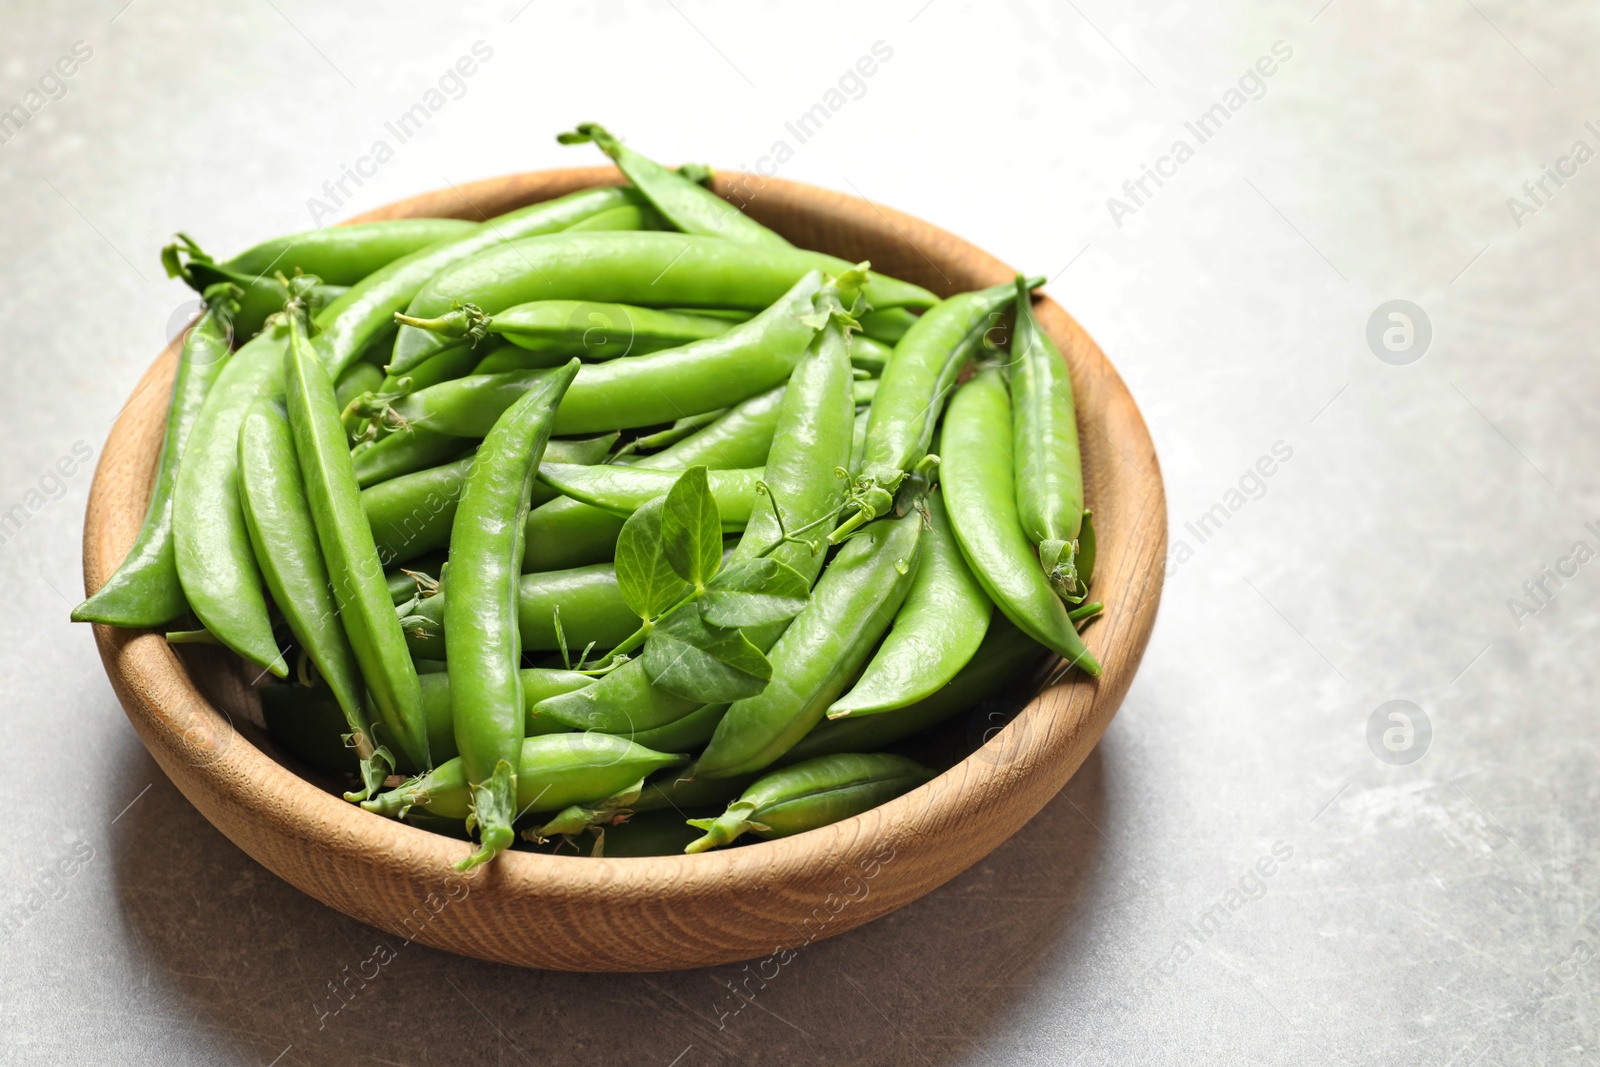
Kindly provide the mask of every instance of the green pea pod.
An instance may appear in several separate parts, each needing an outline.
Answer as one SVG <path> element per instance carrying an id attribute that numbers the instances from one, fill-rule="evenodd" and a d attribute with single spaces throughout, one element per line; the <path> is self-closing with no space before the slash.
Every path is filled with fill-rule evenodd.
<path id="1" fill-rule="evenodd" d="M 478 352 L 470 348 L 447 348 L 403 375 L 385 375 L 375 392 L 404 394 L 421 390 L 474 373 L 481 359 L 492 354 L 486 345 L 486 351 Z M 493 346 L 496 353 L 506 346 Z"/>
<path id="2" fill-rule="evenodd" d="M 684 175 L 661 165 L 628 148 L 597 123 L 583 123 L 574 132 L 557 135 L 561 144 L 595 143 L 670 223 L 683 232 L 716 237 L 743 244 L 792 247 L 785 239 L 743 213 L 736 207 Z"/>
<path id="3" fill-rule="evenodd" d="M 230 358 L 207 395 L 186 440 L 173 493 L 172 514 L 174 560 L 187 602 L 205 627 L 228 648 L 281 678 L 288 671 L 274 638 L 260 578 L 239 498 L 237 442 L 245 414 L 257 398 L 280 393 L 288 328 L 274 323 Z"/>
<path id="4" fill-rule="evenodd" d="M 474 439 L 439 433 L 420 426 L 412 426 L 375 441 L 363 442 L 350 451 L 359 486 L 364 489 L 395 478 L 439 465 L 458 458 L 474 449 L 477 443 Z"/>
<path id="5" fill-rule="evenodd" d="M 668 350 L 585 365 L 566 395 L 556 416 L 555 433 L 578 434 L 648 426 L 735 404 L 786 381 L 816 332 L 805 320 L 822 280 L 815 272 L 805 274 L 766 311 L 720 335 Z M 463 436 L 481 436 L 494 419 L 521 395 L 553 372 L 537 370 L 463 378 L 402 397 L 380 413 L 384 421 L 397 426 L 415 425 Z"/>
<path id="6" fill-rule="evenodd" d="M 881 376 L 892 354 L 892 347 L 882 342 L 863 335 L 852 336 L 850 353 L 852 365 L 875 376 Z"/>
<path id="7" fill-rule="evenodd" d="M 701 464 L 713 470 L 748 468 L 763 464 L 771 444 L 784 390 L 781 386 L 736 405 L 704 429 L 659 452 L 644 457 L 630 458 L 629 466 L 647 469 L 682 469 Z M 611 560 L 624 518 L 565 496 L 530 511 L 526 529 L 524 571 L 555 570 Z"/>
<path id="8" fill-rule="evenodd" d="M 917 321 L 917 316 L 905 308 L 895 308 L 870 309 L 860 318 L 864 337 L 892 346 L 896 345 Z"/>
<path id="9" fill-rule="evenodd" d="M 647 502 L 665 494 L 682 472 L 607 465 L 588 466 L 546 463 L 538 471 L 539 479 L 569 497 L 619 516 L 630 515 Z M 744 528 L 755 506 L 764 471 L 760 467 L 735 470 L 715 470 L 708 473 L 711 491 L 720 511 L 724 530 L 736 532 Z"/>
<path id="10" fill-rule="evenodd" d="M 1071 603 L 1081 602 L 1088 591 L 1076 571 L 1077 542 L 1084 512 L 1083 477 L 1072 383 L 1061 353 L 1036 320 L 1025 278 L 1017 277 L 1016 312 L 1009 377 L 1012 406 L 1018 516 L 1023 529 L 1039 552 L 1039 560 L 1053 589 Z"/>
<path id="11" fill-rule="evenodd" d="M 445 269 L 496 245 L 555 232 L 606 210 L 637 203 L 638 193 L 621 187 L 584 190 L 504 214 L 459 236 L 445 238 L 401 258 L 368 275 L 316 316 L 318 353 L 331 373 L 338 374 L 373 342 L 394 328 L 393 314 L 403 311 L 428 281 Z M 405 371 L 420 363 L 420 359 L 390 370 Z"/>
<path id="12" fill-rule="evenodd" d="M 373 363 L 363 361 L 354 364 L 345 370 L 335 383 L 335 400 L 342 410 L 354 399 L 364 393 L 380 388 L 385 379 L 381 369 Z"/>
<path id="13" fill-rule="evenodd" d="M 683 757 L 656 752 L 620 738 L 590 733 L 564 733 L 525 738 L 520 745 L 515 809 L 518 813 L 549 812 L 609 796 L 661 768 L 684 763 Z M 403 818 L 414 808 L 450 818 L 465 819 L 472 811 L 473 800 L 463 759 L 453 759 L 362 805 L 367 810 L 393 818 Z"/>
<path id="14" fill-rule="evenodd" d="M 624 732 L 624 736 L 630 736 L 638 743 L 653 747 L 658 745 L 668 751 L 692 751 L 704 747 L 711 739 L 717 727 L 728 710 L 728 704 L 705 705 L 664 725 L 652 729 L 635 731 L 630 734 Z"/>
<path id="15" fill-rule="evenodd" d="M 251 275 L 293 274 L 297 271 L 318 277 L 328 284 L 351 286 L 395 260 L 446 239 L 460 238 L 478 228 L 473 222 L 445 218 L 414 218 L 331 226 L 269 239 L 221 263 L 224 267 Z"/>
<path id="16" fill-rule="evenodd" d="M 188 235 L 178 234 L 178 241 L 163 248 L 161 259 L 168 276 L 181 279 L 198 293 L 218 285 L 231 284 L 241 291 L 239 306 L 233 317 L 233 333 L 236 338 L 251 338 L 260 331 L 269 317 L 282 310 L 290 298 L 289 287 L 282 276 L 295 274 L 292 269 L 269 275 L 240 271 L 215 262 Z M 347 286 L 324 284 L 322 279 L 316 277 L 313 284 L 301 289 L 298 296 L 310 306 L 321 309 L 347 293 Z"/>
<path id="17" fill-rule="evenodd" d="M 961 555 L 939 494 L 928 496 L 928 522 L 921 540 L 916 578 L 893 622 L 893 627 L 853 688 L 828 709 L 829 718 L 880 713 L 901 708 L 925 698 L 945 686 L 971 659 L 980 646 L 988 628 L 993 606 Z"/>
<path id="18" fill-rule="evenodd" d="M 248 531 L 269 592 L 297 641 L 313 661 L 342 709 L 351 745 L 359 758 L 363 788 L 346 799 L 361 800 L 375 794 L 395 765 L 392 754 L 374 744 L 361 670 L 342 625 L 299 469 L 292 432 L 284 413 L 275 402 L 262 397 L 253 404 L 244 420 L 238 443 L 241 501 Z"/>
<path id="19" fill-rule="evenodd" d="M 849 753 L 822 757 L 777 770 L 760 777 L 719 818 L 690 820 L 690 824 L 706 834 L 684 848 L 687 853 L 698 853 L 731 843 L 744 833 L 752 831 L 762 838 L 782 838 L 831 824 L 879 806 L 934 778 L 934 772 L 903 756 L 881 753 L 859 754 Z"/>
<path id="20" fill-rule="evenodd" d="M 759 771 L 780 757 L 812 728 L 857 673 L 893 619 L 915 575 L 923 517 L 915 511 L 868 526 L 841 549 L 825 569 L 806 606 L 783 633 L 769 655 L 773 677 L 762 694 L 733 702 L 695 766 L 695 776 L 726 777 Z"/>
<path id="21" fill-rule="evenodd" d="M 565 232 L 656 230 L 670 229 L 656 211 L 647 204 L 635 204 L 606 210 L 567 227 Z"/>
<path id="22" fill-rule="evenodd" d="M 952 527 L 969 566 L 991 599 L 1020 629 L 1068 661 L 1098 677 L 1101 668 L 1069 620 L 1067 609 L 1045 578 L 1018 518 L 1013 460 L 1012 414 L 1006 386 L 998 369 L 985 369 L 955 393 L 943 428 L 941 478 Z"/>
<path id="23" fill-rule="evenodd" d="M 959 374 L 1000 320 L 1001 311 L 1014 296 L 1014 289 L 1008 285 L 958 295 L 942 302 L 919 318 L 895 347 L 872 402 L 862 468 L 851 489 L 851 502 L 856 511 L 831 537 L 836 544 L 863 524 L 889 511 L 899 485 L 927 453 L 939 416 Z"/>
<path id="24" fill-rule="evenodd" d="M 721 318 L 634 306 L 571 300 L 550 300 L 522 304 L 488 316 L 471 303 L 430 320 L 397 315 L 399 322 L 443 337 L 477 342 L 487 336 L 503 337 L 519 350 L 568 358 L 576 355 L 588 361 L 601 361 L 624 356 L 646 354 L 717 336 L 737 324 Z M 556 365 L 551 363 L 517 364 L 517 353 L 507 353 L 501 357 L 508 365 L 502 369 Z"/>
<path id="25" fill-rule="evenodd" d="M 769 556 L 815 583 L 825 561 L 818 524 L 830 526 L 843 501 L 847 485 L 838 473 L 848 466 L 853 442 L 855 407 L 850 332 L 857 323 L 850 313 L 866 274 L 863 267 L 845 273 L 818 293 L 815 312 L 821 319 L 819 331 L 788 383 L 764 472 L 765 500 L 755 509 L 730 563 Z M 763 651 L 770 649 L 788 622 L 759 628 L 748 636 Z M 785 541 L 785 534 L 804 537 L 802 541 Z"/>
<path id="26" fill-rule="evenodd" d="M 458 304 L 473 303 L 490 315 L 519 304 L 548 299 L 581 299 L 665 308 L 766 308 L 776 302 L 811 270 L 840 275 L 852 265 L 832 256 L 805 250 L 751 245 L 692 234 L 639 232 L 559 234 L 537 240 L 510 241 L 438 274 L 413 300 L 406 314 L 418 318 L 436 318 Z M 874 273 L 865 288 L 865 298 L 873 307 L 928 307 L 937 302 L 931 293 L 917 286 Z M 425 331 L 402 327 L 391 371 L 406 370 L 448 343 Z"/>
<path id="27" fill-rule="evenodd" d="M 468 456 L 450 463 L 402 475 L 366 488 L 362 493 L 362 502 L 381 558 L 388 567 L 447 545 L 460 497 L 475 458 Z M 576 464 L 601 463 L 616 442 L 616 434 L 583 439 L 552 439 L 546 446 L 545 457 L 547 461 Z M 546 487 L 536 485 L 533 503 L 542 503 L 538 491 Z"/>
<path id="28" fill-rule="evenodd" d="M 1031 697 L 1037 678 L 1037 668 L 1049 652 L 1013 626 L 1003 615 L 996 615 L 979 650 L 946 686 L 912 705 L 883 713 L 822 721 L 774 764 L 784 765 L 834 753 L 871 751 L 905 740 L 1001 694 L 1021 693 Z"/>
<path id="29" fill-rule="evenodd" d="M 241 293 L 235 288 L 226 286 L 207 290 L 205 311 L 187 332 L 178 361 L 166 420 L 161 457 L 141 529 L 119 568 L 104 585 L 73 611 L 71 619 L 125 627 L 154 627 L 184 614 L 188 609 L 174 557 L 173 499 L 184 447 L 208 394 L 230 357 L 231 323 Z"/>
<path id="30" fill-rule="evenodd" d="M 520 580 L 517 610 L 522 646 L 525 651 L 557 651 L 564 644 L 575 657 L 592 642 L 598 648 L 609 649 L 633 633 L 639 621 L 620 594 L 613 564 L 597 564 L 571 569 L 524 574 Z M 438 650 L 432 658 L 444 658 L 445 610 L 448 590 L 446 582 L 437 593 L 422 600 L 409 613 L 405 625 L 413 652 L 432 646 Z"/>
<path id="31" fill-rule="evenodd" d="M 452 593 L 445 606 L 446 640 L 455 735 L 472 793 L 470 831 L 477 828 L 480 850 L 457 866 L 464 870 L 488 861 L 513 843 L 518 793 L 517 780 L 518 752 L 524 733 L 524 712 L 519 669 L 522 654 L 517 609 L 522 542 L 530 493 L 560 400 L 578 372 L 580 361 L 574 360 L 517 401 L 489 430 L 468 476 L 451 532 L 451 565 L 447 580 Z"/>
<path id="32" fill-rule="evenodd" d="M 524 668 L 519 673 L 522 687 L 524 710 L 524 732 L 527 737 L 566 732 L 568 728 L 547 718 L 538 718 L 533 713 L 533 707 L 543 699 L 591 684 L 593 680 L 590 676 L 571 671 L 534 668 Z M 424 708 L 427 720 L 430 750 L 438 764 L 454 759 L 459 755 L 455 738 L 449 676 L 447 672 L 425 674 L 420 677 Z"/>
<path id="33" fill-rule="evenodd" d="M 308 338 L 302 310 L 292 306 L 287 314 L 289 337 L 283 385 L 289 422 L 306 494 L 342 623 L 387 737 L 416 768 L 431 767 L 420 688 L 385 581 L 383 569 L 365 517 L 329 375 Z"/>

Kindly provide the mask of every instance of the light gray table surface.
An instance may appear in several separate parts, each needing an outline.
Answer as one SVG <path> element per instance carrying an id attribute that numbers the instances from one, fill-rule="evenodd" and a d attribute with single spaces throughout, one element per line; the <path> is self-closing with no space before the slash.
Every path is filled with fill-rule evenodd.
<path id="1" fill-rule="evenodd" d="M 0 715 L 0 913 L 24 912 L 0 939 L 0 1060 L 7 1063 L 312 1064 L 1576 1064 L 1600 1059 L 1600 926 L 1595 639 L 1600 620 L 1600 373 L 1593 355 L 1600 216 L 1600 13 L 1592 3 L 1479 0 L 825 4 L 659 2 L 321 5 L 295 0 L 26 3 L 0 3 L 0 107 L 29 115 L 0 145 L 0 491 L 5 715 Z M 1174 552 L 1154 639 L 1123 709 L 1075 780 L 1016 837 L 945 887 L 886 919 L 803 951 L 742 1013 L 717 1021 L 735 967 L 642 977 L 515 972 L 411 946 L 338 1015 L 320 1015 L 327 983 L 371 952 L 377 933 L 291 889 L 224 840 L 169 784 L 126 723 L 85 629 L 66 619 L 81 593 L 79 537 L 93 459 L 138 376 L 193 304 L 155 257 L 177 228 L 221 252 L 455 181 L 597 159 L 552 135 L 585 119 L 603 120 L 658 157 L 753 167 L 785 141 L 781 174 L 897 205 L 1037 273 L 1097 338 L 1141 403 L 1164 466 Z M 388 130 L 478 41 L 492 53 L 403 144 Z M 1412 301 L 1410 348 L 1368 344 L 1368 322 L 1390 300 Z M 788 126 L 820 102 L 828 116 L 802 143 Z M 844 77 L 877 43 L 883 58 L 869 78 Z M 368 172 L 332 201 L 345 166 Z"/>

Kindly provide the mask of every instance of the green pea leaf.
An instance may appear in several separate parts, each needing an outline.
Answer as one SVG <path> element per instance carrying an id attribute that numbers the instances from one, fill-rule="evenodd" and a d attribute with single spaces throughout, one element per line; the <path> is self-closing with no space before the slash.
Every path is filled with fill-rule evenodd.
<path id="1" fill-rule="evenodd" d="M 789 619 L 801 611 L 809 601 L 810 587 L 804 576 L 776 559 L 767 557 L 742 561 L 727 568 L 713 578 L 700 601 L 704 618 L 712 625 L 728 628 L 763 625 Z"/>
<path id="2" fill-rule="evenodd" d="M 661 539 L 666 558 L 679 577 L 699 588 L 715 574 L 721 564 L 722 534 L 719 510 L 709 488 L 707 469 L 704 465 L 689 468 L 676 481 L 666 495 L 661 522 Z"/>
<path id="3" fill-rule="evenodd" d="M 687 596 L 691 588 L 674 570 L 663 550 L 663 512 L 667 500 L 663 497 L 650 501 L 633 513 L 624 524 L 618 539 L 615 556 L 616 574 L 620 593 L 629 607 L 643 619 L 654 619 Z"/>
<path id="4" fill-rule="evenodd" d="M 738 630 L 716 627 L 705 622 L 697 603 L 690 602 L 661 621 L 644 646 L 643 665 L 652 684 L 684 698 L 710 703 L 724 703 L 760 694 L 771 677 L 771 665 L 761 651 Z"/>

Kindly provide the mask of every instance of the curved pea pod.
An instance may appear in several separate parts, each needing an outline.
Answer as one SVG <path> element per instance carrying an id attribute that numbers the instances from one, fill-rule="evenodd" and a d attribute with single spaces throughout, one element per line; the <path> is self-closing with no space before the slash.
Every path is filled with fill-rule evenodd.
<path id="1" fill-rule="evenodd" d="M 444 608 L 452 708 L 457 745 L 472 792 L 470 830 L 477 829 L 481 848 L 458 866 L 465 870 L 491 859 L 514 841 L 513 823 L 516 817 L 518 747 L 524 735 L 524 710 L 519 671 L 522 652 L 517 606 L 525 520 L 535 475 L 548 440 L 558 404 L 577 373 L 580 362 L 574 360 L 524 396 L 500 417 L 482 443 L 466 483 L 452 528 L 448 585 L 450 595 Z"/>
<path id="2" fill-rule="evenodd" d="M 880 713 L 907 706 L 941 689 L 968 663 L 979 648 L 989 625 L 993 605 L 965 562 L 950 528 L 941 497 L 937 493 L 928 496 L 928 523 L 921 539 L 916 577 L 887 636 L 852 689 L 828 708 L 829 718 Z"/>
<path id="3" fill-rule="evenodd" d="M 905 308 L 870 309 L 860 317 L 864 337 L 892 346 L 898 343 L 917 321 L 917 316 Z"/>
<path id="4" fill-rule="evenodd" d="M 635 232 L 558 234 L 535 240 L 510 241 L 438 274 L 413 300 L 406 313 L 417 318 L 438 317 L 457 304 L 472 303 L 491 315 L 518 304 L 551 299 L 582 299 L 663 308 L 720 308 L 765 309 L 777 301 L 805 275 L 814 270 L 836 275 L 850 269 L 850 262 L 808 250 L 743 244 L 717 238 L 679 233 Z M 865 298 L 873 307 L 930 307 L 938 301 L 927 289 L 874 273 L 866 285 Z M 401 328 L 392 370 L 405 370 L 448 343 L 424 331 Z"/>
<path id="5" fill-rule="evenodd" d="M 518 364 L 519 353 L 542 354 L 563 362 L 574 355 L 591 362 L 650 353 L 721 335 L 737 324 L 722 318 L 619 304 L 570 300 L 528 302 L 489 316 L 470 303 L 431 320 L 399 315 L 396 321 L 446 338 L 476 342 L 487 336 L 503 337 L 518 351 L 502 353 L 507 370 L 525 366 L 551 366 L 551 362 Z"/>
<path id="6" fill-rule="evenodd" d="M 614 208 L 599 213 L 567 227 L 565 232 L 650 230 L 664 230 L 670 228 L 655 210 L 645 203 Z"/>
<path id="7" fill-rule="evenodd" d="M 586 466 L 548 463 L 540 466 L 539 479 L 568 497 L 618 516 L 630 515 L 646 503 L 665 494 L 683 472 L 611 465 Z M 766 472 L 760 467 L 735 470 L 713 470 L 708 472 L 709 487 L 720 511 L 724 530 L 736 532 L 745 528 L 757 500 L 757 487 Z"/>
<path id="8" fill-rule="evenodd" d="M 216 262 L 186 235 L 178 234 L 178 241 L 163 248 L 161 259 L 168 276 L 181 279 L 198 293 L 220 285 L 231 285 L 240 290 L 239 305 L 233 316 L 234 337 L 252 338 L 261 330 L 269 317 L 283 310 L 291 296 L 288 285 L 282 275 L 296 273 L 291 269 L 267 275 L 236 270 Z M 325 284 L 322 278 L 311 278 L 311 282 L 295 295 L 309 306 L 323 307 L 344 296 L 347 286 Z"/>
<path id="9" fill-rule="evenodd" d="M 670 722 L 658 727 L 625 733 L 638 743 L 668 751 L 692 751 L 704 747 L 714 735 L 715 730 L 725 716 L 729 706 L 725 704 L 712 704 L 702 706 Z"/>
<path id="10" fill-rule="evenodd" d="M 912 705 L 879 714 L 823 720 L 773 765 L 780 766 L 835 753 L 872 751 L 912 737 L 999 695 L 1022 691 L 1031 696 L 1039 677 L 1038 668 L 1051 653 L 1017 629 L 1002 615 L 997 615 L 977 652 L 947 685 Z"/>
<path id="11" fill-rule="evenodd" d="M 850 499 L 855 511 L 830 538 L 837 544 L 864 523 L 888 512 L 901 483 L 926 455 L 942 410 L 960 372 L 999 323 L 1002 310 L 1014 297 L 1014 287 L 1007 285 L 958 295 L 944 301 L 920 317 L 897 344 L 873 395 L 861 471 L 853 482 Z"/>
<path id="12" fill-rule="evenodd" d="M 665 167 L 629 148 L 597 123 L 583 123 L 574 132 L 557 135 L 562 144 L 595 143 L 673 226 L 685 233 L 705 235 L 746 244 L 792 248 L 786 240 L 714 193 L 682 174 Z"/>
<path id="13" fill-rule="evenodd" d="M 346 797 L 358 801 L 374 794 L 394 767 L 394 756 L 374 742 L 361 668 L 343 628 L 301 476 L 289 421 L 275 402 L 259 398 L 246 415 L 238 441 L 241 501 L 248 531 L 269 592 L 299 644 L 311 658 L 343 712 L 351 746 L 359 758 L 363 789 Z"/>
<path id="14" fill-rule="evenodd" d="M 185 336 L 172 388 L 158 469 L 140 531 L 116 572 L 71 614 L 73 621 L 85 621 L 125 627 L 153 627 L 178 617 L 188 610 L 174 552 L 173 501 L 183 450 L 208 394 L 229 359 L 233 317 L 241 294 L 235 287 L 225 286 L 206 290 L 206 309 Z"/>
<path id="15" fill-rule="evenodd" d="M 1075 562 L 1084 510 L 1083 478 L 1072 383 L 1061 353 L 1035 319 L 1025 278 L 1017 278 L 1015 326 L 1009 375 L 1013 418 L 1014 458 L 1018 517 L 1025 533 L 1038 550 L 1039 560 L 1053 589 L 1070 603 L 1080 603 L 1087 591 L 1086 583 L 1080 584 Z"/>
<path id="16" fill-rule="evenodd" d="M 850 354 L 852 365 L 875 376 L 881 376 L 892 354 L 892 346 L 863 335 L 851 337 Z"/>
<path id="17" fill-rule="evenodd" d="M 384 374 L 378 366 L 372 363 L 363 361 L 353 364 L 343 372 L 335 383 L 335 399 L 342 412 L 351 401 L 365 393 L 380 388 L 384 381 Z"/>
<path id="18" fill-rule="evenodd" d="M 329 376 L 305 334 L 302 316 L 293 308 L 287 315 L 289 338 L 283 385 L 298 466 L 341 621 L 387 736 L 379 739 L 393 743 L 418 769 L 431 766 L 419 686 L 365 516 Z"/>
<path id="19" fill-rule="evenodd" d="M 262 588 L 262 577 L 254 556 L 239 497 L 238 437 L 246 413 L 257 398 L 281 392 L 287 328 L 276 324 L 239 349 L 222 370 L 205 399 L 186 440 L 173 492 L 172 515 L 174 559 L 185 597 L 203 626 L 228 648 L 281 678 L 288 671 L 274 638 Z"/>
<path id="20" fill-rule="evenodd" d="M 629 458 L 629 466 L 646 469 L 681 469 L 702 464 L 713 470 L 758 467 L 765 461 L 772 441 L 785 387 L 781 386 L 734 406 L 708 426 L 655 454 Z M 526 527 L 524 571 L 552 570 L 611 560 L 624 518 L 565 496 L 531 510 Z"/>
<path id="21" fill-rule="evenodd" d="M 318 354 L 334 375 L 361 356 L 366 348 L 394 329 L 393 314 L 403 311 L 421 288 L 440 272 L 495 245 L 558 231 L 606 210 L 638 203 L 638 193 L 624 188 L 596 188 L 578 192 L 500 215 L 488 226 L 476 226 L 456 237 L 446 237 L 393 261 L 354 284 L 349 291 L 316 314 Z M 391 370 L 404 371 L 420 363 L 420 359 Z"/>
<path id="22" fill-rule="evenodd" d="M 411 218 L 325 227 L 269 239 L 224 261 L 221 266 L 252 275 L 269 275 L 279 272 L 292 276 L 297 270 L 320 278 L 326 283 L 351 286 L 397 259 L 440 241 L 463 236 L 478 228 L 473 222 L 447 218 Z"/>
<path id="23" fill-rule="evenodd" d="M 520 577 L 517 613 L 523 650 L 528 651 L 556 651 L 565 645 L 575 657 L 589 644 L 608 649 L 625 639 L 638 627 L 638 619 L 621 596 L 612 564 L 598 564 L 569 569 L 525 574 Z M 444 659 L 445 608 L 449 591 L 447 580 L 434 595 L 428 596 L 411 608 L 404 622 L 409 643 L 415 653 Z"/>
<path id="24" fill-rule="evenodd" d="M 761 694 L 733 702 L 695 766 L 695 776 L 726 777 L 757 771 L 771 764 L 814 727 L 860 669 L 892 621 L 914 578 L 923 517 L 914 511 L 903 516 L 869 525 L 838 552 L 815 585 L 810 601 L 784 631 L 769 655 L 773 677 Z"/>
<path id="25" fill-rule="evenodd" d="M 532 708 L 543 699 L 589 685 L 593 680 L 590 676 L 570 671 L 539 668 L 525 668 L 520 671 L 525 715 L 524 721 L 525 737 L 565 732 L 567 727 L 548 719 L 536 718 Z M 459 756 L 454 735 L 454 721 L 451 705 L 449 676 L 447 672 L 421 674 L 420 678 L 431 752 L 437 762 L 441 763 Z"/>
<path id="26" fill-rule="evenodd" d="M 804 319 L 822 279 L 814 272 L 805 275 L 762 314 L 717 336 L 672 349 L 585 365 L 565 396 L 556 417 L 555 433 L 578 434 L 654 425 L 741 402 L 786 381 L 816 332 Z M 420 425 L 434 431 L 480 437 L 495 418 L 520 396 L 554 371 L 534 370 L 462 378 L 398 398 L 384 410 L 371 412 L 392 426 Z"/>
<path id="27" fill-rule="evenodd" d="M 671 693 L 652 684 L 640 657 L 625 662 L 601 678 L 595 686 L 555 697 L 541 704 L 535 712 L 574 729 L 600 730 L 612 734 L 637 738 L 646 732 L 673 724 L 701 706 L 703 702 Z M 637 626 L 637 615 L 630 620 Z"/>
<path id="28" fill-rule="evenodd" d="M 829 825 L 879 806 L 934 778 L 934 772 L 905 757 L 882 753 L 860 754 L 849 753 L 822 757 L 786 767 L 760 777 L 717 819 L 691 820 L 690 824 L 706 833 L 684 849 L 694 854 L 731 843 L 747 831 L 767 839 L 780 838 Z"/>
<path id="29" fill-rule="evenodd" d="M 362 502 L 381 558 L 388 567 L 446 546 L 466 479 L 475 461 L 472 455 L 453 462 L 405 474 L 378 483 L 362 490 Z M 551 461 L 578 464 L 595 464 L 604 459 L 617 439 L 616 434 L 584 439 L 554 439 L 547 443 L 545 457 Z M 533 498 L 533 504 L 543 503 L 537 490 Z M 555 498 L 554 490 L 549 490 L 546 500 Z"/>
<path id="30" fill-rule="evenodd" d="M 351 459 L 359 486 L 364 489 L 400 476 L 433 467 L 458 458 L 476 448 L 476 440 L 437 432 L 421 426 L 411 426 L 375 441 L 363 442 L 351 450 Z"/>
<path id="31" fill-rule="evenodd" d="M 1066 608 L 1045 577 L 1018 519 L 1012 449 L 1012 419 L 1006 386 L 998 369 L 987 369 L 960 388 L 953 399 L 943 429 L 941 479 L 953 531 L 970 568 L 991 599 L 1022 631 L 1093 676 L 1101 669 L 1072 624 Z"/>
<path id="32" fill-rule="evenodd" d="M 683 764 L 684 757 L 654 751 L 621 738 L 595 733 L 564 733 L 528 737 L 521 742 L 514 810 L 521 814 L 550 812 L 607 797 L 661 768 Z M 362 805 L 366 810 L 399 819 L 415 808 L 448 818 L 465 819 L 471 811 L 472 798 L 463 761 L 457 757 Z"/>

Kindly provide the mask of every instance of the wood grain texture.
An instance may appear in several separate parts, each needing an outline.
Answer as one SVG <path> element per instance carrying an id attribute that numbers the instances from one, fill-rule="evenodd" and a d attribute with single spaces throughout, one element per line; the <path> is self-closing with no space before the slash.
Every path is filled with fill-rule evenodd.
<path id="1" fill-rule="evenodd" d="M 1010 837 L 1066 783 L 1101 736 L 1127 691 L 1152 631 L 1161 589 L 1167 525 L 1160 470 L 1142 417 L 1120 378 L 1090 337 L 1053 300 L 1040 298 L 1036 314 L 1069 363 L 1079 409 L 1087 497 L 1099 537 L 1094 593 L 1107 610 L 1084 634 L 1105 672 L 1097 681 L 1073 674 L 1049 686 L 987 745 L 928 784 L 865 815 L 796 837 L 694 856 L 600 860 L 509 852 L 470 877 L 452 877 L 449 867 L 469 846 L 364 812 L 285 768 L 248 721 L 243 673 L 221 656 L 177 656 L 157 634 L 95 626 L 99 650 L 114 688 L 144 744 L 180 790 L 218 829 L 271 871 L 328 905 L 400 937 L 483 959 L 539 968 L 596 971 L 650 971 L 703 966 L 753 958 L 847 931 L 904 905 L 954 877 Z M 958 237 L 883 206 L 793 182 L 723 172 L 716 189 L 797 244 L 858 260 L 946 295 L 1008 281 L 1016 271 Z M 84 535 L 85 586 L 92 593 L 109 577 L 135 539 L 153 478 L 176 355 L 170 347 L 153 364 L 109 435 L 91 489 Z M 434 215 L 479 219 L 582 188 L 621 180 L 614 168 L 596 167 L 513 175 L 413 197 L 350 221 Z"/>

